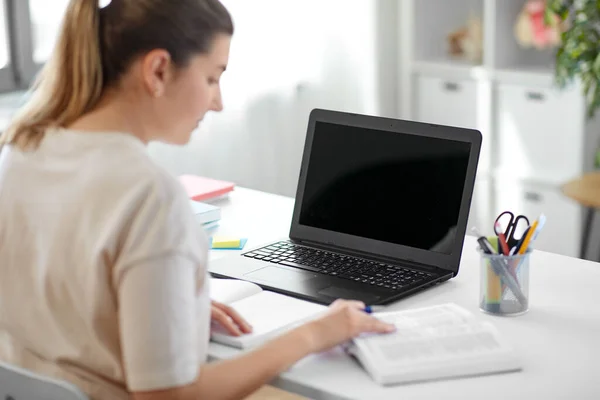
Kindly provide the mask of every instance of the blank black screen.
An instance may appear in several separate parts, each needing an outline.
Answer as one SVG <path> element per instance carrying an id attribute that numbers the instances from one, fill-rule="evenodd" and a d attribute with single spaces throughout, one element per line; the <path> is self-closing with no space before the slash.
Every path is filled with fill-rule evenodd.
<path id="1" fill-rule="evenodd" d="M 470 143 L 446 139 L 427 137 L 412 134 L 382 131 L 321 122 L 316 122 L 311 152 L 308 165 L 299 221 L 301 225 L 448 254 L 452 253 L 470 152 Z"/>

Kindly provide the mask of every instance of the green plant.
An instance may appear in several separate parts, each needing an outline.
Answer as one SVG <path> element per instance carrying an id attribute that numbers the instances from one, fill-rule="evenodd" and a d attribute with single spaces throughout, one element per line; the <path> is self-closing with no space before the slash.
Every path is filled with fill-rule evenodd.
<path id="1" fill-rule="evenodd" d="M 550 25 L 553 15 L 557 15 L 566 26 L 561 36 L 561 42 L 555 54 L 555 81 L 560 88 L 564 88 L 576 78 L 580 80 L 586 103 L 587 118 L 592 118 L 600 107 L 600 0 L 547 0 L 545 16 L 545 23 Z M 596 151 L 595 163 L 596 167 L 600 168 L 600 148 Z"/>
<path id="2" fill-rule="evenodd" d="M 582 84 L 583 91 L 586 98 L 588 116 L 593 117 L 600 105 L 600 0 L 548 0 L 546 10 L 546 23 L 550 23 L 551 14 L 556 15 L 562 20 L 566 27 L 561 37 L 561 43 L 556 52 L 555 61 L 555 74 L 557 85 L 564 87 L 575 78 L 579 78 Z"/>

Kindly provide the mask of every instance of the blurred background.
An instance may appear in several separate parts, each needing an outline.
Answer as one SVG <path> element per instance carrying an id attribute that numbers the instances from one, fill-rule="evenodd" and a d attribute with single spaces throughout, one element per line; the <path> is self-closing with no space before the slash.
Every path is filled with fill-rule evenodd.
<path id="1" fill-rule="evenodd" d="M 507 209 L 535 218 L 543 211 L 549 220 L 537 247 L 562 254 L 598 259 L 600 235 L 592 231 L 590 248 L 581 249 L 589 209 L 563 192 L 563 185 L 593 170 L 600 124 L 588 115 L 587 104 L 578 82 L 561 89 L 555 83 L 556 57 L 563 25 L 540 26 L 540 19 L 546 15 L 545 1 L 531 0 L 222 0 L 233 16 L 236 32 L 232 42 L 230 63 L 222 81 L 224 112 L 209 115 L 184 148 L 158 144 L 148 146 L 152 157 L 174 175 L 195 174 L 231 181 L 241 186 L 294 197 L 310 109 L 323 108 L 475 128 L 482 131 L 484 141 L 469 224 L 490 233 L 496 216 Z M 0 127 L 7 125 L 14 110 L 26 99 L 25 91 L 52 51 L 67 0 L 0 0 Z"/>

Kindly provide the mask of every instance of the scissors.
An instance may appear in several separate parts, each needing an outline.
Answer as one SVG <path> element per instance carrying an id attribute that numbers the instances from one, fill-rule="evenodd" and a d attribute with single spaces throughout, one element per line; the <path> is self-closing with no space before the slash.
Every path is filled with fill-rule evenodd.
<path id="1" fill-rule="evenodd" d="M 516 246 L 517 246 L 523 235 L 527 229 L 531 225 L 527 217 L 523 215 L 519 215 L 515 217 L 513 213 L 509 211 L 503 211 L 496 219 L 494 225 L 494 231 L 496 235 L 503 233 L 508 246 L 511 249 Z M 499 231 L 500 227 L 504 225 L 501 220 L 505 221 L 508 219 L 504 218 L 505 214 L 509 216 L 508 223 L 506 224 L 506 228 L 504 232 Z M 521 237 L 515 237 L 515 235 L 518 230 L 520 221 L 524 221 L 524 226 L 520 233 Z"/>

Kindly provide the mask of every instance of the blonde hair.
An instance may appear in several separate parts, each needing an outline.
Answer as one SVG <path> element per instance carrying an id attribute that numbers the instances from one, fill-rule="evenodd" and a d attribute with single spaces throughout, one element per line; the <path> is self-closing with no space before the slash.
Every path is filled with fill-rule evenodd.
<path id="1" fill-rule="evenodd" d="M 185 66 L 193 54 L 208 52 L 214 36 L 218 33 L 233 34 L 233 23 L 225 7 L 217 0 L 112 0 L 109 5 L 101 9 L 97 0 L 71 0 L 67 8 L 54 52 L 41 71 L 32 87 L 32 97 L 16 115 L 7 129 L 0 137 L 0 144 L 11 144 L 23 149 L 37 147 L 49 128 L 68 126 L 96 106 L 105 88 L 116 82 L 127 69 L 134 57 L 156 48 L 166 49 L 170 54 L 174 64 L 179 67 Z"/>

